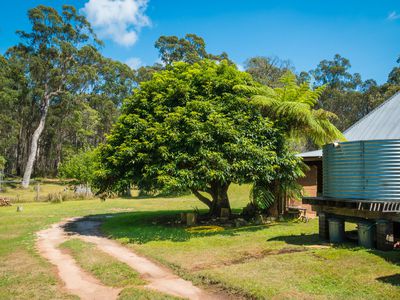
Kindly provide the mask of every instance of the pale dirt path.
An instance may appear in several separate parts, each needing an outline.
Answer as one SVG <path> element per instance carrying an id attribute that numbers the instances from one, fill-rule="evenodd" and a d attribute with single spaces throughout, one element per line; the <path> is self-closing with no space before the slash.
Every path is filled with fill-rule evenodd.
<path id="1" fill-rule="evenodd" d="M 60 276 L 65 283 L 67 288 L 70 292 L 79 296 L 83 299 L 117 299 L 117 296 L 120 291 L 100 284 L 92 277 L 79 268 L 70 256 L 61 252 L 57 246 L 72 236 L 96 244 L 99 249 L 105 252 L 128 265 L 150 283 L 145 287 L 174 296 L 195 300 L 217 300 L 230 298 L 223 295 L 211 294 L 193 285 L 193 283 L 177 276 L 170 270 L 157 264 L 142 256 L 138 255 L 129 249 L 116 242 L 101 236 L 98 231 L 98 226 L 102 223 L 95 220 L 74 218 L 67 221 L 53 225 L 50 229 L 44 230 L 38 233 L 38 247 L 41 254 L 57 266 Z M 64 230 L 66 224 L 73 224 L 72 229 L 73 235 L 67 235 Z M 102 295 L 98 298 L 96 295 Z"/>
<path id="2" fill-rule="evenodd" d="M 72 294 L 79 296 L 83 300 L 100 300 L 117 299 L 118 295 L 121 290 L 114 288 L 105 286 L 92 276 L 79 267 L 71 256 L 61 251 L 58 247 L 60 244 L 67 240 L 67 238 L 62 227 L 63 223 L 62 223 L 52 225 L 49 229 L 43 230 L 37 233 L 38 237 L 37 244 L 40 254 L 57 267 L 59 277 L 62 279 L 65 284 L 65 288 Z"/>

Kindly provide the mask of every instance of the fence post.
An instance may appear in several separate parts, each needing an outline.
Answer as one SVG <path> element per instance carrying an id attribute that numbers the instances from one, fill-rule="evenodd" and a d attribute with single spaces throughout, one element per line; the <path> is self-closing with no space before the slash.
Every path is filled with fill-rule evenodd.
<path id="1" fill-rule="evenodd" d="M 3 170 L 0 170 L 0 192 L 4 191 L 3 190 L 3 185 L 2 187 L 3 181 Z"/>
<path id="2" fill-rule="evenodd" d="M 39 181 L 36 186 L 36 201 L 39 201 L 40 185 Z"/>

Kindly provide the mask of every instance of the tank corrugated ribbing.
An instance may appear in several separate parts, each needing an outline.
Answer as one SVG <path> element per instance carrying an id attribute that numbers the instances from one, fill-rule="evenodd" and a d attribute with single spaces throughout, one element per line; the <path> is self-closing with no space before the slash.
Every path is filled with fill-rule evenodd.
<path id="1" fill-rule="evenodd" d="M 342 199 L 352 199 L 378 201 L 400 201 L 400 140 L 372 140 L 370 141 L 352 141 L 326 145 L 323 149 L 323 196 Z"/>

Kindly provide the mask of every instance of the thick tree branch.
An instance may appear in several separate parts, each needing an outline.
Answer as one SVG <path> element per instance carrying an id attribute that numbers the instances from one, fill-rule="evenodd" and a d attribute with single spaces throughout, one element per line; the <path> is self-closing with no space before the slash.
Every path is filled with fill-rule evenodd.
<path id="1" fill-rule="evenodd" d="M 211 199 L 210 201 L 207 197 L 204 196 L 198 191 L 194 189 L 191 189 L 192 193 L 202 202 L 208 206 L 210 209 L 212 205 Z"/>
<path id="2" fill-rule="evenodd" d="M 47 94 L 46 95 L 47 99 L 50 99 L 55 96 L 59 95 L 62 91 L 61 85 L 56 91 L 50 92 Z"/>

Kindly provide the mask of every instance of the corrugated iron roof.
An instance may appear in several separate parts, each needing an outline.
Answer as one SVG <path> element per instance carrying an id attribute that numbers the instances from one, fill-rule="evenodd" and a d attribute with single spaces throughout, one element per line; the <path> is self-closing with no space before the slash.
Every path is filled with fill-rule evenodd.
<path id="1" fill-rule="evenodd" d="M 322 150 L 315 150 L 313 151 L 305 152 L 298 155 L 299 156 L 304 157 L 302 158 L 318 157 L 322 157 Z"/>
<path id="2" fill-rule="evenodd" d="M 343 133 L 348 141 L 367 140 L 377 140 L 396 139 L 400 139 L 400 92 L 398 92 L 379 106 L 358 121 L 345 131 Z M 317 150 L 298 154 L 302 157 L 322 157 L 322 150 Z"/>

